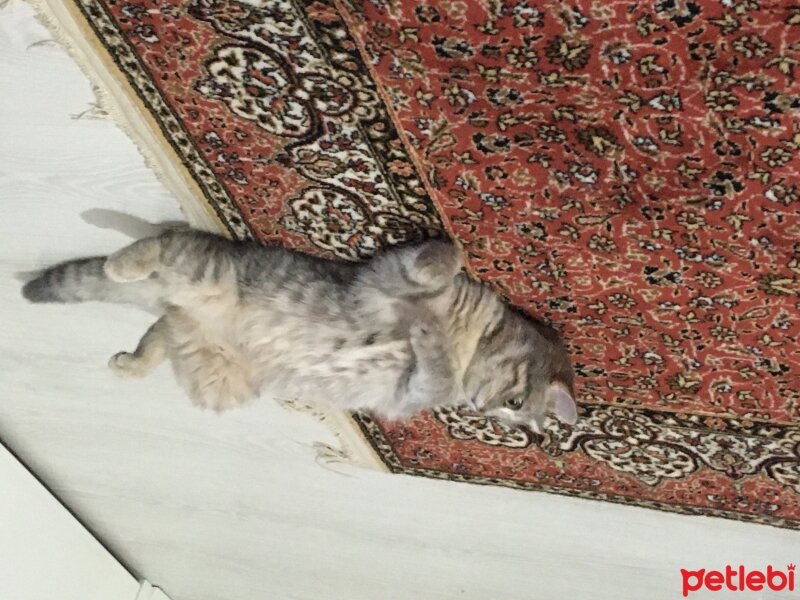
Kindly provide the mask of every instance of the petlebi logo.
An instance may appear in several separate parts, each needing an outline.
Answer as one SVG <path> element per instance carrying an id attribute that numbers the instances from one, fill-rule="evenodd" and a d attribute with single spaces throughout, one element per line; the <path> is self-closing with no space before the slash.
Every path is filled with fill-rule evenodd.
<path id="1" fill-rule="evenodd" d="M 690 593 L 702 590 L 715 591 L 727 590 L 732 591 L 758 591 L 767 590 L 776 591 L 795 591 L 795 564 L 788 564 L 785 570 L 768 565 L 765 570 L 750 570 L 741 565 L 736 568 L 728 564 L 723 571 L 702 569 L 694 570 L 681 569 L 682 581 L 682 597 L 687 597 Z"/>

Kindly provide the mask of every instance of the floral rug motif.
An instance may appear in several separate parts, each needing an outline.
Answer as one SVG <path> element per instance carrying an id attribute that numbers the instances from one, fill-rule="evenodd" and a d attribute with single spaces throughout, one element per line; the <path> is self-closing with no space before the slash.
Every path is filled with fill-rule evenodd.
<path id="1" fill-rule="evenodd" d="M 471 271 L 517 306 L 557 326 L 568 342 L 576 365 L 580 421 L 539 436 L 462 411 L 440 410 L 397 425 L 360 414 L 352 416 L 369 444 L 392 472 L 552 492 L 694 514 L 706 514 L 800 529 L 800 220 L 800 9 L 785 3 L 745 0 L 648 3 L 534 0 L 266 0 L 250 2 L 231 0 L 70 0 L 114 61 L 220 219 L 234 236 L 276 242 L 331 258 L 361 260 L 385 246 L 447 233 L 462 241 Z"/>

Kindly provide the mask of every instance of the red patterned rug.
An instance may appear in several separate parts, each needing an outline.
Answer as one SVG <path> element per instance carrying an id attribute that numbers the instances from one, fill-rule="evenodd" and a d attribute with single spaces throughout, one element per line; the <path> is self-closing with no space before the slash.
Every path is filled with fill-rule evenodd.
<path id="1" fill-rule="evenodd" d="M 463 242 L 472 271 L 518 306 L 560 328 L 569 344 L 577 369 L 581 420 L 541 438 L 465 412 L 441 410 L 403 425 L 383 423 L 363 414 L 353 416 L 379 458 L 394 472 L 568 494 L 609 501 L 800 528 L 800 285 L 800 83 L 800 10 L 786 2 L 658 0 L 652 3 L 532 0 L 369 0 L 267 0 L 253 4 L 228 0 L 70 0 L 160 127 L 161 133 L 232 236 L 280 242 L 303 250 L 343 259 L 365 259 L 384 246 L 446 232 Z"/>

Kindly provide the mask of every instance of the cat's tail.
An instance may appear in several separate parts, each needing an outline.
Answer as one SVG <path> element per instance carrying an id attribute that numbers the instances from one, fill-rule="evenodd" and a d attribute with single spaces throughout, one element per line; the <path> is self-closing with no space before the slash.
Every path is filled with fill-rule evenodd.
<path id="1" fill-rule="evenodd" d="M 136 304 L 148 307 L 155 305 L 161 297 L 161 282 L 151 279 L 127 283 L 117 283 L 108 278 L 104 271 L 105 257 L 93 257 L 64 262 L 46 269 L 39 273 L 37 277 L 27 282 L 22 289 L 22 295 L 28 300 L 35 303 L 69 303 L 89 301 L 99 301 Z"/>

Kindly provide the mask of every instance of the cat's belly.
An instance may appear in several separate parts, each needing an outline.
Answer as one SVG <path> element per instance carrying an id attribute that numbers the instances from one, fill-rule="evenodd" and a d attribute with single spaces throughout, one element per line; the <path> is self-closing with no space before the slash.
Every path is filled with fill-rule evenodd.
<path id="1" fill-rule="evenodd" d="M 372 322 L 370 328 L 346 322 L 327 322 L 316 319 L 303 319 L 296 316 L 286 318 L 262 318 L 255 322 L 249 319 L 237 324 L 243 349 L 256 377 L 256 383 L 263 392 L 278 396 L 294 397 L 313 402 L 324 401 L 346 409 L 383 407 L 393 402 L 398 384 L 413 362 L 410 346 L 406 339 L 392 339 L 385 331 L 390 328 L 384 324 Z"/>
<path id="2" fill-rule="evenodd" d="M 397 388 L 410 366 L 411 356 L 408 344 L 401 341 L 378 345 L 368 348 L 343 348 L 333 351 L 324 346 L 318 349 L 311 346 L 289 349 L 263 349 L 254 362 L 258 365 L 257 372 L 261 389 L 274 395 L 295 397 L 314 402 L 326 402 L 344 409 L 364 409 L 387 408 L 395 401 Z"/>

